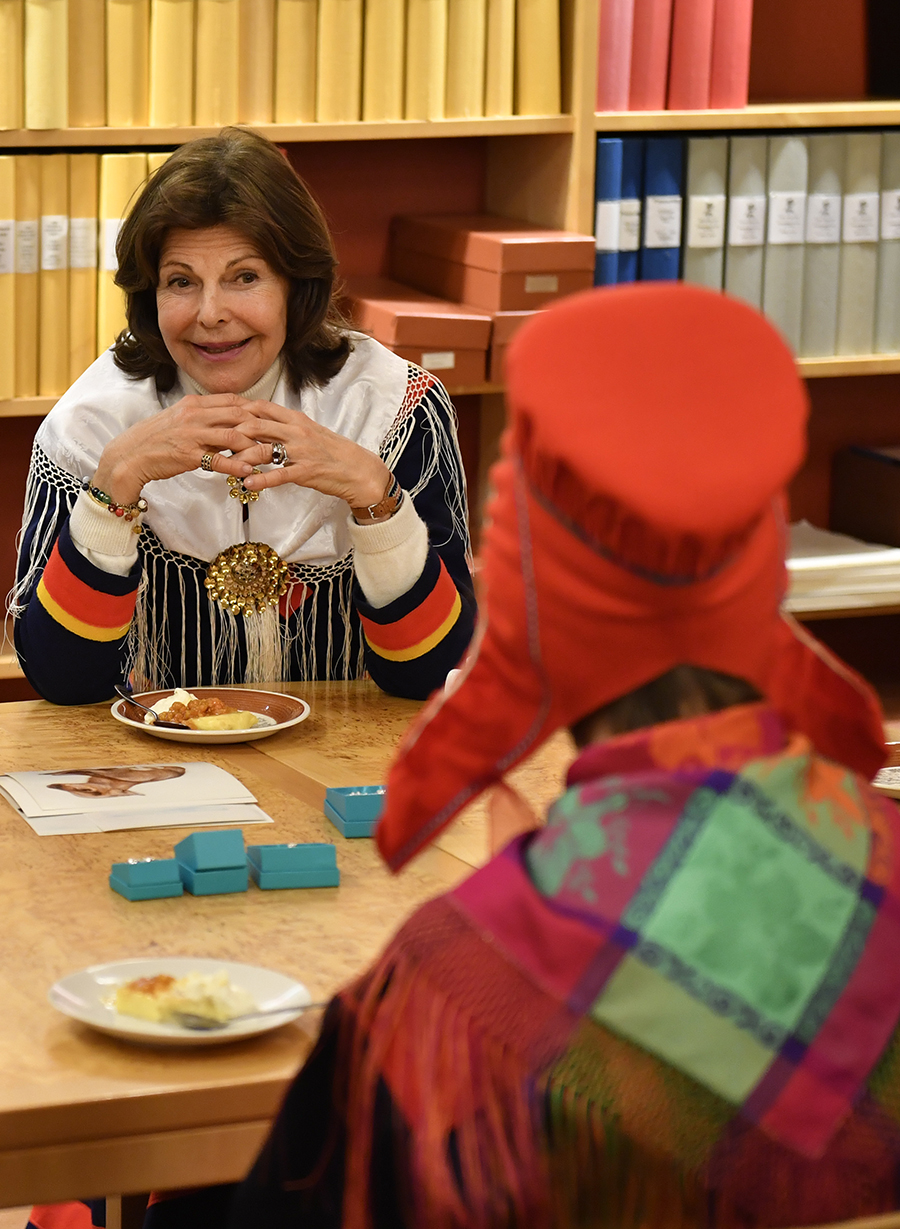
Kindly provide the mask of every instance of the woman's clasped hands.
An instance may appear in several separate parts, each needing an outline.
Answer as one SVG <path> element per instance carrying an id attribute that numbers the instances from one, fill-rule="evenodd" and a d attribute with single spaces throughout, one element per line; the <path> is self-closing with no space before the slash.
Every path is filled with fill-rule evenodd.
<path id="1" fill-rule="evenodd" d="M 238 427 L 241 434 L 256 441 L 250 446 L 235 452 L 232 460 L 253 467 L 275 463 L 275 467 L 263 473 L 252 473 L 243 480 L 247 489 L 260 491 L 270 487 L 291 483 L 345 500 L 352 507 L 363 507 L 379 503 L 392 476 L 387 466 L 379 456 L 300 413 L 266 401 L 244 401 L 245 416 Z M 283 459 L 279 462 L 277 449 L 273 451 L 274 445 L 280 445 Z"/>
<path id="2" fill-rule="evenodd" d="M 266 401 L 248 400 L 235 393 L 185 396 L 173 406 L 127 429 L 106 446 L 92 482 L 120 505 L 138 500 L 146 484 L 198 469 L 206 456 L 206 467 L 211 472 L 239 477 L 250 491 L 290 483 L 343 499 L 353 507 L 365 507 L 381 500 L 391 473 L 380 457 L 300 413 Z M 255 468 L 270 464 L 281 456 L 281 463 L 263 473 L 254 473 Z"/>

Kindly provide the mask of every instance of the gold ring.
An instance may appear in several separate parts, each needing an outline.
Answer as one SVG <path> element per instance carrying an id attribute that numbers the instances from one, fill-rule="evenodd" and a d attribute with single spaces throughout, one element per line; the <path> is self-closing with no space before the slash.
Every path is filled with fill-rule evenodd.
<path id="1" fill-rule="evenodd" d="M 212 466 L 213 456 L 212 454 L 206 453 L 201 458 L 200 467 L 203 472 L 213 472 Z"/>

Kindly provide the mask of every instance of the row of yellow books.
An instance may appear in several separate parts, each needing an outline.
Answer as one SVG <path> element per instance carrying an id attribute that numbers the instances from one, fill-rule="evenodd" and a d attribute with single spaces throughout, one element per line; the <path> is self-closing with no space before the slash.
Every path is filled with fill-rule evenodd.
<path id="1" fill-rule="evenodd" d="M 116 337 L 125 325 L 124 297 L 113 281 L 116 269 L 115 242 L 130 200 L 168 154 L 82 154 L 0 156 L 0 401 L 14 397 L 59 396 Z"/>
<path id="2" fill-rule="evenodd" d="M 0 0 L 0 129 L 63 129 L 69 127 L 190 126 L 214 127 L 231 124 L 379 121 L 555 114 L 561 110 L 559 0 Z"/>

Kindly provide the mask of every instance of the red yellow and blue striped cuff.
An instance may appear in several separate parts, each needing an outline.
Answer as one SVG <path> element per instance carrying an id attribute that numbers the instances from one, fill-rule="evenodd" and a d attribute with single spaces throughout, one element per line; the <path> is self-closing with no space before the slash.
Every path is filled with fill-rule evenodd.
<path id="1" fill-rule="evenodd" d="M 73 574 L 63 559 L 56 543 L 37 588 L 37 597 L 42 606 L 55 622 L 82 639 L 107 642 L 118 640 L 127 634 L 133 615 L 136 599 L 136 590 L 122 595 L 111 595 L 94 589 Z"/>
<path id="2" fill-rule="evenodd" d="M 431 591 L 414 610 L 392 623 L 381 624 L 361 615 L 362 628 L 369 647 L 380 657 L 389 661 L 406 662 L 422 656 L 439 644 L 455 625 L 462 610 L 461 598 L 455 584 L 441 561 L 439 575 Z"/>

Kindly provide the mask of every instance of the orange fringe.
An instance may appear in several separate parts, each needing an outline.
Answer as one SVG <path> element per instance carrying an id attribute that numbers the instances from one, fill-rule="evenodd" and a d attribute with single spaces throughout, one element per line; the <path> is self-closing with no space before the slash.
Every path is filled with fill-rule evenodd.
<path id="1" fill-rule="evenodd" d="M 343 1218 L 346 1229 L 369 1229 L 369 1186 L 375 1094 L 382 1077 L 411 1130 L 409 1182 L 416 1223 L 435 1229 L 494 1229 L 501 1225 L 528 1225 L 530 1229 L 550 1229 L 549 1172 L 547 1158 L 540 1145 L 541 1133 L 533 1077 L 516 1055 L 498 1039 L 486 1035 L 404 953 L 393 950 L 355 989 L 358 1000 L 348 1012 L 353 1036 L 343 1039 L 350 1073 L 346 1107 L 348 1139 Z"/>

